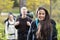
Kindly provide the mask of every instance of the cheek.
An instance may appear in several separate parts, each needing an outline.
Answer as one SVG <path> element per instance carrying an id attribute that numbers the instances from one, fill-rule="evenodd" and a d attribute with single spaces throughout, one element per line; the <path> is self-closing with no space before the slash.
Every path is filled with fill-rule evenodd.
<path id="1" fill-rule="evenodd" d="M 39 20 L 44 20 L 45 19 L 45 15 L 38 15 Z"/>
<path id="2" fill-rule="evenodd" d="M 45 18 L 45 15 L 41 16 L 44 18 Z"/>
<path id="3" fill-rule="evenodd" d="M 45 19 L 45 15 L 40 16 L 41 19 L 44 20 Z"/>

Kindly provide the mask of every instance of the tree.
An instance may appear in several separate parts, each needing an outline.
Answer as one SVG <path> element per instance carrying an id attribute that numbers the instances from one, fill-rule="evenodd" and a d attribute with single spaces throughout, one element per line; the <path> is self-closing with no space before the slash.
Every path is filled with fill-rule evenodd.
<path id="1" fill-rule="evenodd" d="M 15 2 L 14 3 L 13 7 L 19 7 L 19 0 L 11 0 Z"/>
<path id="2" fill-rule="evenodd" d="M 27 6 L 29 10 L 34 11 L 38 8 L 37 7 L 41 6 L 50 5 L 50 0 L 26 0 L 26 6 Z"/>
<path id="3" fill-rule="evenodd" d="M 0 13 L 3 11 L 10 11 L 8 10 L 12 9 L 14 1 L 8 0 L 0 0 Z"/>

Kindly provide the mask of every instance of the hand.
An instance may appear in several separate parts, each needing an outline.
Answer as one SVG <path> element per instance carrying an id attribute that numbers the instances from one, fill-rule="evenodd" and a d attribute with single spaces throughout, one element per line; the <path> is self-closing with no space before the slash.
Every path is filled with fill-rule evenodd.
<path id="1" fill-rule="evenodd" d="M 30 26 L 32 24 L 28 21 L 27 20 L 27 25 Z"/>
<path id="2" fill-rule="evenodd" d="M 38 29 L 36 33 L 37 38 L 39 38 L 41 33 L 40 31 L 41 29 L 41 24 L 39 22 L 38 27 Z"/>
<path id="3" fill-rule="evenodd" d="M 18 21 L 14 23 L 16 24 L 14 25 L 19 25 L 19 21 Z"/>
<path id="4" fill-rule="evenodd" d="M 37 31 L 36 33 L 36 37 L 38 40 L 39 36 L 38 37 L 39 33 Z"/>

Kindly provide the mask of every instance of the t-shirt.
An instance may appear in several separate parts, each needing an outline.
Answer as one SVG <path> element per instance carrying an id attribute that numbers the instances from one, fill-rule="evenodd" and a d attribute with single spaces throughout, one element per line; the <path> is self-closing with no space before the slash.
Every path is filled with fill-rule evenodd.
<path id="1" fill-rule="evenodd" d="M 16 20 L 19 21 L 20 24 L 15 26 L 16 30 L 17 28 L 18 30 L 19 35 L 20 33 L 23 34 L 28 32 L 30 26 L 27 25 L 27 21 L 29 21 L 31 23 L 32 20 L 28 17 L 27 17 L 23 19 L 21 17 Z"/>

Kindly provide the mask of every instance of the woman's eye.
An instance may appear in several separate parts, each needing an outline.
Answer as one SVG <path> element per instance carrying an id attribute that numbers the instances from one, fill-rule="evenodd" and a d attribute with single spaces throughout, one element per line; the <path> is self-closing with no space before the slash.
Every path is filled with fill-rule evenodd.
<path id="1" fill-rule="evenodd" d="M 41 14 L 44 15 L 44 13 Z"/>
<path id="2" fill-rule="evenodd" d="M 41 13 L 38 14 L 41 15 Z"/>

